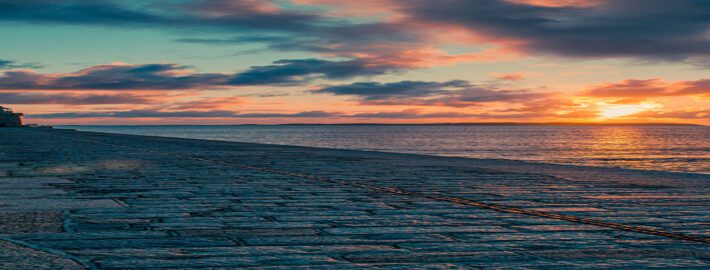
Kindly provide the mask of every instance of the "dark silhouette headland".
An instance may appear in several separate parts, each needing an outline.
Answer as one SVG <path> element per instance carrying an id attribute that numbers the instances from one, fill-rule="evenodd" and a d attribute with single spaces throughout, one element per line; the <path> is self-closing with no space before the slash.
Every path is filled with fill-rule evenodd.
<path id="1" fill-rule="evenodd" d="M 0 127 L 20 127 L 25 126 L 22 116 L 24 115 L 21 113 L 16 113 L 11 110 L 11 109 L 4 107 L 0 106 Z"/>

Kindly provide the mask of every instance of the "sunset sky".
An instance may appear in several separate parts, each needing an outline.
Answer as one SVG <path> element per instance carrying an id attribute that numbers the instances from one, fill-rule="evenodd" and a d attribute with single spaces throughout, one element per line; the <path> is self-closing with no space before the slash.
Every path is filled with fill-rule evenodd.
<path id="1" fill-rule="evenodd" d="M 283 0 L 0 0 L 0 104 L 26 114 L 27 122 L 42 124 L 174 124 L 327 123 L 531 122 L 660 122 L 710 124 L 710 0 L 695 0 Z"/>

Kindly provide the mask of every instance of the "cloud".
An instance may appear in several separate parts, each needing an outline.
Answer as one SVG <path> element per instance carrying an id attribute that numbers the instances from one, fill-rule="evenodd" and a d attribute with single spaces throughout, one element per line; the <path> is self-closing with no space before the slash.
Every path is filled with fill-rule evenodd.
<path id="1" fill-rule="evenodd" d="M 493 72 L 492 77 L 498 80 L 505 81 L 511 81 L 516 82 L 524 80 L 526 78 L 526 74 L 524 73 L 494 73 Z"/>
<path id="2" fill-rule="evenodd" d="M 367 82 L 360 82 L 344 85 L 327 86 L 311 92 L 318 93 L 327 93 L 335 95 L 348 95 L 361 97 L 364 100 L 376 100 L 400 98 L 425 97 L 437 94 L 441 94 L 448 90 L 466 88 L 471 85 L 466 81 L 460 80 L 451 80 L 453 81 L 441 82 L 413 81 L 404 81 L 389 83 Z"/>
<path id="3" fill-rule="evenodd" d="M 376 119 L 435 119 L 470 118 L 515 118 L 530 117 L 534 114 L 500 114 L 478 113 L 445 112 L 439 112 L 427 113 L 417 109 L 410 109 L 401 111 L 388 112 L 361 113 L 342 116 L 349 118 Z M 540 116 L 535 113 L 535 117 Z"/>
<path id="4" fill-rule="evenodd" d="M 238 114 L 234 117 L 239 118 L 316 118 L 333 117 L 337 117 L 343 114 L 338 112 L 314 111 L 304 111 L 306 112 L 290 113 L 250 113 Z"/>
<path id="5" fill-rule="evenodd" d="M 208 98 L 183 102 L 178 102 L 170 105 L 169 108 L 172 110 L 207 110 L 222 109 L 231 107 L 242 104 L 246 101 L 239 97 L 219 97 L 217 98 Z"/>
<path id="6" fill-rule="evenodd" d="M 281 35 L 267 35 L 253 34 L 255 35 L 243 36 L 239 36 L 228 38 L 198 38 L 194 37 L 188 38 L 181 38 L 174 40 L 176 41 L 188 43 L 197 43 L 219 45 L 231 45 L 235 44 L 258 43 L 288 44 L 293 41 L 292 37 Z"/>
<path id="7" fill-rule="evenodd" d="M 562 113 L 556 114 L 554 114 L 555 117 L 564 118 L 596 118 L 600 117 L 600 112 L 597 110 L 582 109 L 579 109 L 575 110 Z"/>
<path id="8" fill-rule="evenodd" d="M 374 119 L 372 118 L 383 119 L 416 119 L 439 118 L 460 118 L 469 117 L 473 116 L 470 114 L 455 112 L 426 113 L 424 113 L 420 110 L 414 109 L 409 110 L 400 111 L 392 112 L 385 112 L 363 113 L 348 115 L 345 117 L 356 118 L 367 118 Z"/>
<path id="9" fill-rule="evenodd" d="M 5 69 L 27 68 L 42 68 L 42 66 L 37 64 L 29 63 L 18 63 L 15 61 L 0 59 L 0 70 Z"/>
<path id="10" fill-rule="evenodd" d="M 0 73 L 0 90 L 192 90 L 199 90 L 241 86 L 284 84 L 290 85 L 301 84 L 317 79 L 329 79 L 334 80 L 350 78 L 360 76 L 368 76 L 387 73 L 393 71 L 394 67 L 375 65 L 359 60 L 332 61 L 313 59 L 292 59 L 275 61 L 273 65 L 261 66 L 254 66 L 244 71 L 230 74 L 216 73 L 194 73 L 185 66 L 173 64 L 147 64 L 139 65 L 115 64 L 92 66 L 73 73 L 43 74 L 28 70 L 11 70 Z"/>
<path id="11" fill-rule="evenodd" d="M 563 7 L 567 6 L 574 7 L 590 7 L 598 5 L 605 0 L 506 0 L 507 2 L 527 5 L 531 5 L 547 7 Z"/>
<path id="12" fill-rule="evenodd" d="M 282 60 L 276 61 L 273 65 L 261 66 L 255 66 L 234 75 L 234 76 L 226 82 L 231 85 L 258 85 L 281 84 L 300 84 L 317 78 L 328 79 L 344 79 L 359 76 L 367 76 L 385 74 L 395 69 L 395 67 L 374 65 L 362 60 L 332 61 L 316 59 L 300 59 L 298 60 Z"/>
<path id="13" fill-rule="evenodd" d="M 136 65 L 112 64 L 106 65 L 93 66 L 74 73 L 54 74 L 42 74 L 31 71 L 6 71 L 0 77 L 0 89 L 9 90 L 168 90 L 187 89 L 222 84 L 229 76 L 222 74 L 181 74 L 187 72 L 186 67 L 173 64 L 154 64 Z"/>
<path id="14" fill-rule="evenodd" d="M 656 111 L 649 111 L 637 113 L 629 116 L 631 117 L 648 118 L 655 118 L 678 119 L 710 119 L 710 110 L 688 110 L 686 111 L 670 111 L 666 112 Z"/>
<path id="15" fill-rule="evenodd" d="M 259 42 L 268 44 L 271 48 L 281 50 L 302 50 L 324 52 L 343 52 L 342 56 L 353 56 L 356 48 L 362 49 L 384 41 L 413 41 L 408 31 L 400 31 L 400 27 L 391 23 L 356 20 L 349 20 L 343 17 L 331 17 L 322 15 L 318 12 L 300 7 L 288 8 L 274 1 L 234 0 L 208 0 L 174 1 L 152 0 L 138 2 L 130 1 L 97 1 L 75 0 L 54 1 L 34 0 L 19 1 L 11 0 L 0 0 L 0 21 L 21 22 L 39 24 L 89 25 L 128 28 L 146 28 L 166 30 L 186 36 L 180 40 L 191 42 L 213 42 L 221 39 L 225 43 Z M 205 35 L 218 35 L 220 38 L 204 38 Z M 237 38 L 224 38 L 237 32 Z M 261 38 L 265 36 L 278 36 L 279 38 Z"/>
<path id="16" fill-rule="evenodd" d="M 14 64 L 14 61 L 4 60 L 0 59 L 0 69 L 12 68 Z"/>
<path id="17" fill-rule="evenodd" d="M 112 27 L 148 27 L 157 28 L 161 27 L 180 28 L 221 28 L 225 30 L 255 30 L 281 27 L 289 29 L 301 29 L 308 28 L 311 24 L 321 21 L 318 16 L 295 11 L 291 12 L 280 12 L 276 10 L 259 9 L 258 1 L 236 0 L 201 0 L 184 2 L 151 0 L 140 3 L 131 3 L 123 1 L 97 1 L 75 0 L 52 1 L 40 0 L 1 0 L 0 5 L 0 20 L 39 23 L 56 23 L 111 26 Z"/>
<path id="18" fill-rule="evenodd" d="M 101 112 L 65 113 L 32 114 L 31 118 L 46 119 L 77 118 L 311 118 L 334 117 L 342 114 L 336 113 L 321 111 L 309 111 L 294 113 L 240 113 L 231 111 L 221 110 L 195 111 L 197 110 L 179 111 L 138 110 L 131 110 L 127 111 Z"/>
<path id="19" fill-rule="evenodd" d="M 550 94 L 543 98 L 526 100 L 526 101 L 517 102 L 517 106 L 513 107 L 509 107 L 502 109 L 496 109 L 495 112 L 500 113 L 526 113 L 533 112 L 537 113 L 542 112 L 547 112 L 568 111 L 577 110 L 578 104 L 568 98 L 556 96 L 552 94 Z"/>
<path id="20" fill-rule="evenodd" d="M 446 0 L 433 5 L 427 0 L 400 0 L 406 13 L 414 20 L 464 29 L 477 35 L 485 37 L 485 41 L 513 46 L 526 51 L 574 57 L 630 57 L 657 60 L 683 60 L 693 57 L 710 57 L 710 38 L 707 33 L 710 22 L 710 18 L 707 14 L 710 2 L 693 0 L 666 1 L 662 0 L 601 0 L 593 5 L 541 5 L 532 3 L 546 1 L 461 0 Z"/>
<path id="21" fill-rule="evenodd" d="M 112 27 L 161 29 L 179 35 L 178 41 L 217 44 L 261 43 L 271 50 L 316 52 L 323 55 L 376 60 L 411 68 L 446 64 L 462 61 L 487 61 L 518 53 L 549 54 L 561 56 L 606 58 L 619 57 L 652 60 L 686 61 L 703 64 L 702 59 L 710 58 L 710 38 L 707 31 L 710 21 L 707 15 L 710 2 L 694 0 L 591 0 L 442 0 L 433 5 L 431 0 L 403 0 L 361 1 L 299 0 L 291 2 L 242 0 L 140 1 L 97 1 L 75 0 L 55 1 L 33 0 L 0 0 L 0 21 L 48 24 L 90 25 Z M 446 51 L 449 45 L 470 45 L 478 48 L 497 46 L 489 53 L 475 53 L 452 54 Z"/>
<path id="22" fill-rule="evenodd" d="M 701 96 L 710 97 L 710 79 L 705 79 L 690 81 L 685 81 L 667 82 L 660 79 L 649 79 L 645 80 L 625 80 L 620 82 L 600 85 L 591 88 L 584 92 L 583 95 L 593 97 L 618 98 L 648 98 L 659 97 L 682 96 Z"/>
<path id="23" fill-rule="evenodd" d="M 351 119 L 435 119 L 470 118 L 479 118 L 514 119 L 549 116 L 549 114 L 537 113 L 519 113 L 507 114 L 444 112 L 426 112 L 416 109 L 411 109 L 400 111 L 360 113 L 348 114 L 340 112 L 312 111 L 308 111 L 293 113 L 240 113 L 231 111 L 219 110 L 197 111 L 193 110 L 183 111 L 132 110 L 126 111 L 102 112 L 91 112 L 75 113 L 71 112 L 59 113 L 37 114 L 29 115 L 35 119 L 67 119 L 90 118 L 228 118 L 232 119 L 263 118 L 328 118 Z"/>
<path id="24" fill-rule="evenodd" d="M 425 105 L 459 107 L 473 106 L 493 102 L 524 102 L 549 97 L 550 93 L 541 93 L 524 90 L 515 90 L 499 89 L 494 86 L 482 86 L 474 85 L 467 81 L 459 80 L 453 80 L 444 82 L 412 81 L 405 81 L 388 83 L 366 82 L 361 82 L 345 85 L 326 86 L 310 92 L 315 93 L 354 96 L 361 104 L 374 105 Z"/>
<path id="25" fill-rule="evenodd" d="M 0 103 L 7 104 L 52 104 L 75 105 L 111 104 L 147 104 L 155 102 L 154 98 L 144 96 L 129 94 L 82 94 L 60 93 L 55 94 L 37 93 L 0 92 Z"/>
<path id="26" fill-rule="evenodd" d="M 376 119 L 446 119 L 469 118 L 494 119 L 510 119 L 533 118 L 548 117 L 553 115 L 543 112 L 508 113 L 488 113 L 484 112 L 480 113 L 445 112 L 436 112 L 428 113 L 418 109 L 408 109 L 408 110 L 389 112 L 382 112 L 364 113 L 345 115 L 343 117 L 351 118 Z"/>
<path id="27" fill-rule="evenodd" d="M 600 58 L 619 57 L 649 60 L 663 60 L 695 62 L 710 57 L 710 37 L 707 32 L 710 22 L 706 12 L 710 5 L 708 1 L 686 0 L 673 1 L 657 0 L 480 0 L 445 0 L 433 4 L 428 0 L 359 1 L 355 3 L 325 0 L 298 0 L 299 4 L 327 6 L 331 8 L 327 14 L 344 18 L 371 18 L 376 13 L 380 19 L 377 23 L 344 26 L 334 31 L 309 32 L 294 38 L 272 38 L 259 40 L 270 44 L 273 49 L 292 49 L 349 55 L 357 53 L 401 60 L 403 55 L 412 55 L 412 50 L 420 53 L 433 44 L 439 46 L 461 42 L 476 46 L 495 45 L 513 49 L 505 52 L 519 51 L 573 57 L 591 57 Z M 458 57 L 457 61 L 475 61 L 478 57 Z M 246 41 L 242 38 L 237 37 L 232 39 L 236 43 Z M 462 31 L 469 33 L 469 38 L 462 38 Z M 451 38 L 449 33 L 456 33 L 457 37 Z M 375 53 L 376 49 L 385 53 Z M 445 53 L 437 57 L 447 57 Z M 410 61 L 418 61 L 413 56 Z"/>

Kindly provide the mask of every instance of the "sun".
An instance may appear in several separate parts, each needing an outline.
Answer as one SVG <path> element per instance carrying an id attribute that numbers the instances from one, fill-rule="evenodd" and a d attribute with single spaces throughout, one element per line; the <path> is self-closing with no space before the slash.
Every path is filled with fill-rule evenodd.
<path id="1" fill-rule="evenodd" d="M 599 114 L 600 118 L 613 118 L 631 115 L 633 114 L 642 112 L 651 109 L 658 107 L 658 104 L 646 103 L 641 104 L 633 104 L 617 105 L 613 105 L 603 104 Z"/>

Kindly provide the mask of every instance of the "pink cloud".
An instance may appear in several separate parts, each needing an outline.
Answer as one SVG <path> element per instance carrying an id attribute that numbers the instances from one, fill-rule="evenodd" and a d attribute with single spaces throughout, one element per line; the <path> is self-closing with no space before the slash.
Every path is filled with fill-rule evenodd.
<path id="1" fill-rule="evenodd" d="M 605 0 L 505 0 L 508 2 L 517 4 L 538 6 L 547 7 L 590 7 L 602 4 Z"/>
<path id="2" fill-rule="evenodd" d="M 659 79 L 648 79 L 646 80 L 625 80 L 620 82 L 600 85 L 592 87 L 583 93 L 583 95 L 593 97 L 629 98 L 646 98 L 676 96 L 710 96 L 710 79 L 706 79 L 691 81 L 685 81 L 669 82 Z"/>
<path id="3" fill-rule="evenodd" d="M 0 103 L 5 104 L 49 104 L 72 105 L 87 105 L 110 104 L 149 104 L 158 102 L 158 97 L 154 95 L 136 94 L 88 94 L 66 93 L 39 93 L 35 92 L 31 93 L 19 92 L 0 92 Z"/>
<path id="4" fill-rule="evenodd" d="M 242 104 L 246 101 L 242 98 L 238 97 L 220 97 L 216 98 L 209 98 L 189 101 L 179 102 L 170 105 L 170 110 L 220 110 L 229 109 Z"/>
<path id="5" fill-rule="evenodd" d="M 516 72 L 518 73 L 494 73 L 493 72 L 492 77 L 499 80 L 508 81 L 521 81 L 525 79 L 526 78 L 526 74 L 521 72 Z"/>

